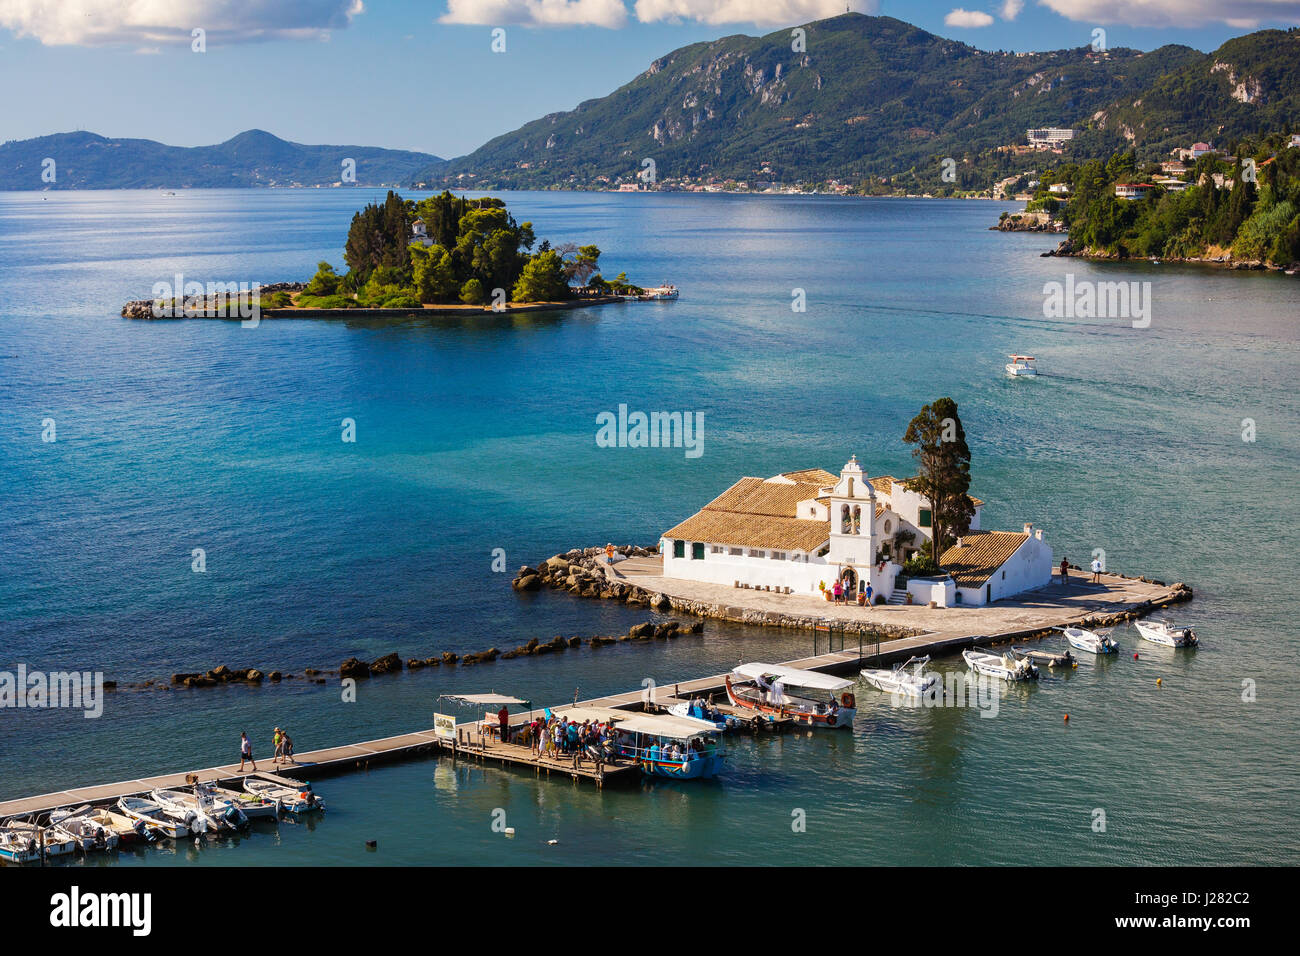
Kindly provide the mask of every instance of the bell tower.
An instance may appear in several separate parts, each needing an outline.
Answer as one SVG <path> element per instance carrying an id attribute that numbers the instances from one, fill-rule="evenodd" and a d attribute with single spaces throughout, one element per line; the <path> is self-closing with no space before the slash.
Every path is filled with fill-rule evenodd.
<path id="1" fill-rule="evenodd" d="M 830 542 L 826 560 L 831 564 L 862 569 L 859 573 L 868 575 L 875 556 L 873 535 L 876 501 L 875 491 L 854 455 L 843 467 L 838 481 L 831 491 L 828 501 L 830 516 Z"/>

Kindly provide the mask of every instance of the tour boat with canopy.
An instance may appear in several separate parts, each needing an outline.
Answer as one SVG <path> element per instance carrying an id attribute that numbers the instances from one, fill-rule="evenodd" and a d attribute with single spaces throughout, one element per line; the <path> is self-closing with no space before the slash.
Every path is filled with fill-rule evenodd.
<path id="1" fill-rule="evenodd" d="M 620 756 L 635 760 L 645 775 L 677 779 L 702 779 L 715 777 L 722 767 L 723 752 L 717 727 L 711 722 L 694 718 L 659 714 L 628 713 L 613 724 L 618 740 L 617 750 Z"/>
<path id="2" fill-rule="evenodd" d="M 725 679 L 726 692 L 732 707 L 771 719 L 789 719 L 813 727 L 851 727 L 856 713 L 856 698 L 848 690 L 855 682 L 819 672 L 765 663 L 747 663 L 736 667 Z M 800 693 L 790 693 L 788 688 L 795 688 Z"/>

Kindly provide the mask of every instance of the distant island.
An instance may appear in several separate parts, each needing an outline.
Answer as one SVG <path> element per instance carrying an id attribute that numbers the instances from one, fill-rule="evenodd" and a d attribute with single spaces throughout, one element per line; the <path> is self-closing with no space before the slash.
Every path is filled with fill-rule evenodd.
<path id="1" fill-rule="evenodd" d="M 1097 258 L 1140 258 L 1217 264 L 1233 268 L 1300 269 L 1300 135 L 1275 134 L 1237 141 L 1231 152 L 1200 142 L 1176 150 L 1162 162 L 1140 162 L 1131 150 L 1079 164 L 1066 164 L 1044 175 L 1022 217 L 1029 225 L 1007 226 L 1017 215 L 1004 213 L 1003 228 L 1034 228 L 1033 223 L 1048 223 L 1068 232 L 1068 237 L 1051 255 Z"/>
<path id="2" fill-rule="evenodd" d="M 64 133 L 0 144 L 0 190 L 279 187 L 380 186 L 403 184 L 419 170 L 434 167 L 444 161 L 433 154 L 360 146 L 305 145 L 286 141 L 264 131 L 252 129 L 214 146 L 174 147 L 150 140 L 109 138 L 88 132 Z"/>
<path id="3" fill-rule="evenodd" d="M 676 288 L 646 289 L 630 283 L 624 273 L 607 280 L 599 272 L 600 249 L 594 245 L 537 243 L 532 222 L 517 222 L 501 199 L 494 197 L 467 198 L 445 191 L 418 201 L 406 200 L 391 189 L 383 201 L 370 203 L 353 216 L 342 256 L 348 269 L 340 274 L 330 262 L 322 260 L 308 283 L 278 283 L 258 289 L 205 291 L 196 283 L 193 291 L 167 291 L 163 297 L 126 303 L 121 314 L 127 318 L 247 317 L 252 304 L 269 317 L 308 316 L 318 314 L 417 314 L 430 310 L 437 312 L 562 308 L 638 299 L 677 298 Z"/>
<path id="4" fill-rule="evenodd" d="M 607 95 L 536 119 L 446 163 L 431 164 L 412 179 L 415 186 L 469 189 L 580 189 L 815 193 L 1012 199 L 1048 168 L 1135 148 L 1140 159 L 1155 159 L 1183 140 L 1231 140 L 1269 129 L 1295 130 L 1300 111 L 1300 30 L 1263 30 L 1232 39 L 1210 54 L 1177 44 L 1147 51 L 1087 44 L 1088 31 L 1083 29 L 1079 47 L 1043 52 L 987 51 L 936 35 L 895 18 L 848 13 L 759 36 L 734 35 L 689 45 L 660 56 L 628 83 Z"/>

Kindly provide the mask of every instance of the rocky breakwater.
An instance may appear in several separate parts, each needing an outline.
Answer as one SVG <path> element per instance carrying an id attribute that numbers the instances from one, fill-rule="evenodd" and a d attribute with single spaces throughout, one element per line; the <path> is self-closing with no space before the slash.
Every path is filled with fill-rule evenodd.
<path id="1" fill-rule="evenodd" d="M 232 303 L 236 304 L 233 295 L 204 294 L 186 298 L 177 307 L 176 314 L 159 314 L 154 307 L 157 300 L 133 300 L 126 303 L 120 311 L 123 318 L 140 319 L 199 317 L 227 317 Z M 258 295 L 264 298 L 280 291 L 291 294 L 303 291 L 306 284 L 301 282 L 278 282 L 258 286 Z"/>
<path id="2" fill-rule="evenodd" d="M 995 226 L 989 228 L 993 231 L 1004 231 L 1050 233 L 1065 233 L 1068 229 L 1063 222 L 1053 218 L 1045 212 L 1023 212 L 1021 213 L 1004 213 Z"/>

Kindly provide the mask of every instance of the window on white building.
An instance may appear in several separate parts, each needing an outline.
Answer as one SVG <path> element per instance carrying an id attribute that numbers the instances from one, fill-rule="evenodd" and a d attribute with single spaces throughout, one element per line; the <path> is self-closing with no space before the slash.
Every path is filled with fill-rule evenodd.
<path id="1" fill-rule="evenodd" d="M 765 551 L 759 550 L 755 550 L 751 549 L 749 552 L 749 556 L 753 558 L 765 558 Z"/>
<path id="2" fill-rule="evenodd" d="M 785 552 L 773 551 L 770 557 L 774 560 L 785 560 L 786 556 Z"/>
<path id="3" fill-rule="evenodd" d="M 744 548 L 735 547 L 729 548 L 729 554 L 732 556 L 743 556 L 744 552 Z"/>
<path id="4" fill-rule="evenodd" d="M 723 546 L 717 545 L 711 545 L 711 552 L 715 554 L 721 554 L 725 552 Z"/>

